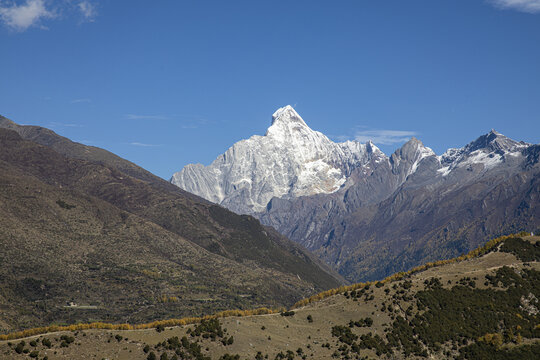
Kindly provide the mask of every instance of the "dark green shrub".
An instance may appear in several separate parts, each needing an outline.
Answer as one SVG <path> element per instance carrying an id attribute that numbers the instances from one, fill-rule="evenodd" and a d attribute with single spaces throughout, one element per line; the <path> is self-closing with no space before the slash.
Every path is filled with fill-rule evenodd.
<path id="1" fill-rule="evenodd" d="M 532 243 L 528 241 L 524 240 L 520 238 L 509 238 L 503 242 L 500 248 L 500 252 L 506 252 L 514 254 L 517 258 L 524 262 L 533 261 L 540 261 L 540 242 Z"/>
<path id="2" fill-rule="evenodd" d="M 55 202 L 60 206 L 60 207 L 68 210 L 72 209 L 76 207 L 77 206 L 73 205 L 67 203 L 60 199 Z"/>
<path id="3" fill-rule="evenodd" d="M 282 316 L 294 316 L 295 314 L 295 312 L 291 310 L 292 311 L 288 311 L 282 312 L 279 314 Z"/>

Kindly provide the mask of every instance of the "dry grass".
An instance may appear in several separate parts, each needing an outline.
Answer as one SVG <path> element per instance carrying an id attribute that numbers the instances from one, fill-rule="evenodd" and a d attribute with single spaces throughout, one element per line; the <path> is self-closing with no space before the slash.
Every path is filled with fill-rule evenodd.
<path id="1" fill-rule="evenodd" d="M 392 322 L 388 312 L 381 312 L 382 303 L 390 304 L 395 293 L 394 285 L 399 286 L 404 280 L 385 283 L 382 287 L 370 286 L 368 293 L 375 298 L 369 301 L 348 299 L 341 294 L 328 297 L 295 310 L 295 315 L 286 317 L 279 314 L 270 314 L 242 317 L 228 317 L 221 319 L 223 326 L 235 340 L 232 345 L 225 347 L 218 342 L 203 340 L 202 345 L 205 353 L 216 359 L 225 353 L 241 354 L 243 358 L 253 358 L 259 351 L 273 359 L 278 352 L 295 351 L 301 347 L 309 359 L 329 359 L 338 346 L 336 339 L 330 336 L 333 325 L 343 325 L 353 320 L 369 317 L 373 319 L 373 325 L 369 328 L 355 328 L 354 332 L 359 335 L 364 333 L 371 332 L 382 335 Z M 146 355 L 141 349 L 147 344 L 152 346 L 173 336 L 183 337 L 192 325 L 167 328 L 159 333 L 152 329 L 119 331 L 103 330 L 86 330 L 77 334 L 75 343 L 81 345 L 72 345 L 68 348 L 56 348 L 42 352 L 51 359 L 99 359 L 103 358 L 116 359 L 145 359 Z M 477 288 L 484 288 L 483 280 L 486 274 L 492 274 L 502 266 L 510 266 L 518 270 L 525 267 L 540 270 L 540 263 L 534 262 L 525 265 L 509 253 L 491 252 L 482 256 L 431 268 L 414 274 L 406 279 L 412 281 L 411 294 L 425 288 L 424 280 L 436 277 L 440 279 L 445 289 L 454 286 L 458 280 L 464 277 L 476 278 Z M 0 353 L 13 359 L 26 358 L 8 351 L 7 342 L 0 343 Z M 396 312 L 401 314 L 409 305 L 408 301 L 399 300 L 394 306 Z M 113 338 L 117 333 L 130 340 L 118 342 Z M 375 358 L 375 353 L 370 350 L 363 350 L 361 354 Z M 59 337 L 60 333 L 43 335 L 48 338 Z M 321 346 L 328 342 L 331 346 L 330 350 Z M 313 323 L 307 320 L 308 315 L 312 315 Z M 532 241 L 540 240 L 536 238 L 528 238 Z"/>

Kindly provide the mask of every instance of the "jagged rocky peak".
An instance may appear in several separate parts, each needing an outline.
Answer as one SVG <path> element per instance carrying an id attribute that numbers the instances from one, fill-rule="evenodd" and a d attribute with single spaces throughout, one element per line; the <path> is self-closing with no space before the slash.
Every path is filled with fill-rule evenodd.
<path id="1" fill-rule="evenodd" d="M 435 154 L 431 148 L 425 146 L 419 139 L 413 137 L 405 143 L 399 151 L 402 158 L 409 160 L 418 161 L 426 157 L 430 156 L 434 156 Z"/>
<path id="2" fill-rule="evenodd" d="M 527 146 L 531 145 L 523 142 L 518 142 L 514 140 L 509 138 L 502 134 L 492 129 L 489 133 L 481 136 L 477 139 L 465 147 L 465 151 L 469 152 L 473 152 L 477 150 L 483 150 L 494 151 L 502 155 L 507 152 L 515 152 L 518 148 Z"/>
<path id="3" fill-rule="evenodd" d="M 442 155 L 439 158 L 442 168 L 437 171 L 444 176 L 448 175 L 452 170 L 462 168 L 470 168 L 481 164 L 483 171 L 486 171 L 497 166 L 502 163 L 519 161 L 524 156 L 523 152 L 532 145 L 522 141 L 519 142 L 509 138 L 502 134 L 492 129 L 489 133 L 485 134 L 463 147 L 458 149 L 454 148 L 449 149 Z"/>
<path id="4" fill-rule="evenodd" d="M 285 143 L 288 148 L 297 151 L 300 156 L 324 157 L 328 151 L 328 148 L 333 146 L 333 142 L 323 134 L 310 128 L 292 106 L 288 105 L 277 110 L 272 117 L 272 124 L 267 130 L 265 135 L 266 139 L 262 141 L 273 142 L 280 144 Z"/>
<path id="5" fill-rule="evenodd" d="M 395 151 L 391 156 L 390 161 L 393 166 L 395 173 L 397 167 L 407 166 L 406 173 L 409 174 L 415 171 L 419 163 L 425 158 L 431 156 L 437 156 L 431 148 L 425 146 L 421 141 L 414 137 L 413 137 L 408 141 L 400 148 Z"/>
<path id="6" fill-rule="evenodd" d="M 457 163 L 469 160 L 469 162 L 481 162 L 492 163 L 496 160 L 500 160 L 504 155 L 509 154 L 518 155 L 521 150 L 531 145 L 522 141 L 518 142 L 492 129 L 490 132 L 479 137 L 462 148 L 452 148 L 447 150 L 440 158 L 441 164 L 454 167 Z"/>
<path id="7" fill-rule="evenodd" d="M 277 110 L 272 117 L 272 123 L 263 137 L 255 135 L 248 139 L 237 142 L 209 166 L 189 165 L 173 175 L 171 182 L 188 191 L 225 206 L 234 211 L 242 213 L 253 213 L 264 210 L 272 197 L 287 198 L 335 192 L 341 189 L 354 169 L 367 163 L 373 158 L 382 158 L 386 156 L 372 143 L 362 144 L 356 141 L 349 141 L 342 143 L 335 143 L 323 134 L 310 128 L 292 106 L 288 105 Z"/>
<path id="8" fill-rule="evenodd" d="M 307 128 L 307 125 L 301 117 L 295 110 L 291 105 L 287 105 L 284 107 L 280 108 L 273 113 L 272 118 L 272 125 L 275 125 L 291 123 L 296 123 L 297 125 L 306 126 Z"/>
<path id="9" fill-rule="evenodd" d="M 313 130 L 309 128 L 305 122 L 292 106 L 288 105 L 277 110 L 272 116 L 272 125 L 267 129 L 266 136 L 274 138 L 278 140 L 287 140 L 293 137 L 301 137 L 313 133 Z"/>

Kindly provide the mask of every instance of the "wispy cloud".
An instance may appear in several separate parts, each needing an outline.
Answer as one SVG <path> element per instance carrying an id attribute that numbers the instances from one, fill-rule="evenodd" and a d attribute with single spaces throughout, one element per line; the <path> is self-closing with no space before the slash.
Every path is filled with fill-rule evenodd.
<path id="1" fill-rule="evenodd" d="M 159 147 L 163 145 L 157 144 L 151 144 L 136 142 L 132 142 L 128 145 L 143 147 Z"/>
<path id="2" fill-rule="evenodd" d="M 72 103 L 91 103 L 92 101 L 91 99 L 87 98 L 82 98 L 78 99 L 75 99 L 70 102 Z"/>
<path id="3" fill-rule="evenodd" d="M 10 28 L 16 31 L 24 31 L 30 27 L 40 25 L 40 20 L 48 18 L 53 18 L 56 16 L 54 12 L 46 8 L 44 0 L 28 0 L 24 3 L 19 5 L 12 3 L 8 6 L 0 5 L 0 18 L 3 23 Z"/>
<path id="4" fill-rule="evenodd" d="M 95 2 L 88 0 L 0 0 L 0 22 L 12 30 L 19 32 L 25 31 L 31 27 L 37 27 L 43 29 L 48 29 L 43 25 L 44 19 L 51 19 L 82 18 L 84 22 L 93 22 L 98 14 Z"/>
<path id="5" fill-rule="evenodd" d="M 171 117 L 162 115 L 143 115 L 131 114 L 128 114 L 124 115 L 124 118 L 130 120 L 167 120 L 171 119 Z"/>
<path id="6" fill-rule="evenodd" d="M 413 131 L 391 130 L 362 130 L 356 132 L 354 137 L 356 141 L 362 142 L 366 142 L 370 140 L 375 144 L 390 145 L 401 143 L 408 141 L 411 137 L 417 135 L 417 132 Z"/>
<path id="7" fill-rule="evenodd" d="M 492 4 L 497 7 L 503 9 L 511 9 L 524 12 L 531 13 L 540 13 L 540 0 L 487 0 Z"/>
<path id="8" fill-rule="evenodd" d="M 209 124 L 212 122 L 201 116 L 195 116 L 183 115 L 185 116 L 180 116 L 180 122 L 181 120 L 184 124 L 180 127 L 183 129 L 196 129 L 202 126 L 204 126 Z"/>
<path id="9" fill-rule="evenodd" d="M 85 19 L 86 21 L 93 22 L 97 16 L 97 12 L 96 5 L 87 1 L 82 1 L 78 3 L 78 7 L 81 13 Z"/>

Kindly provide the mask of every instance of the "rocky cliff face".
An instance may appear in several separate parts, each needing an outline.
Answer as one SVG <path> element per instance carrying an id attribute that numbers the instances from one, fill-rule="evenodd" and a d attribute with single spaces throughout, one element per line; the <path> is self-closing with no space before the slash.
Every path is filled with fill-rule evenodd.
<path id="1" fill-rule="evenodd" d="M 290 106 L 275 112 L 272 125 L 264 137 L 256 136 L 236 144 L 209 166 L 189 166 L 172 177 L 174 183 L 211 201 L 217 202 L 237 212 L 254 214 L 265 224 L 273 226 L 281 233 L 310 249 L 352 281 L 378 278 L 428 261 L 455 256 L 478 245 L 478 239 L 540 225 L 538 194 L 538 146 L 515 141 L 493 130 L 460 149 L 450 149 L 439 157 L 417 139 L 413 138 L 388 157 L 371 143 L 361 144 L 357 142 L 335 143 L 320 133 L 311 130 Z"/>
<path id="2" fill-rule="evenodd" d="M 372 144 L 363 144 L 351 141 L 340 143 L 334 143 L 324 135 L 309 128 L 304 121 L 290 105 L 276 111 L 273 115 L 272 125 L 268 129 L 265 136 L 254 136 L 236 143 L 210 165 L 206 167 L 200 164 L 189 165 L 173 175 L 171 182 L 185 190 L 196 194 L 208 200 L 223 205 L 236 212 L 249 214 L 263 212 L 272 198 L 283 198 L 287 199 L 318 194 L 331 194 L 343 187 L 354 170 L 367 165 L 373 160 L 384 159 L 384 154 Z"/>

